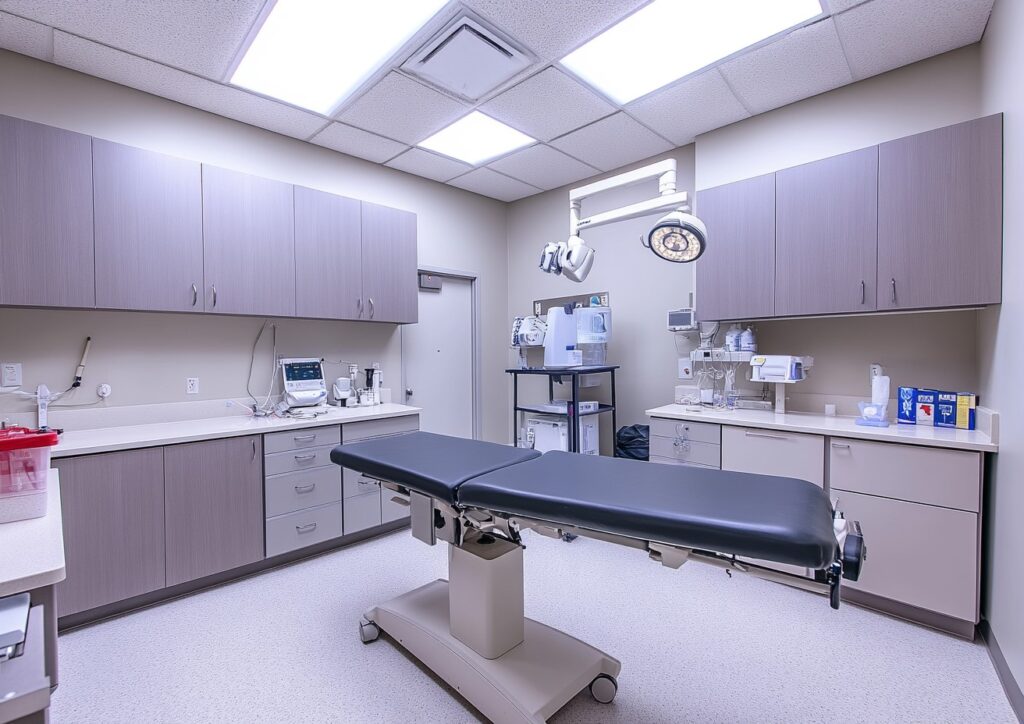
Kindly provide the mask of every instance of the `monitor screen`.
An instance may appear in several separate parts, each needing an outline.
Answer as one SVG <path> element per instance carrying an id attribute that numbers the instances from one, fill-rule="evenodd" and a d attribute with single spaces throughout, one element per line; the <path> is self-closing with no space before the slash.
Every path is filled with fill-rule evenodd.
<path id="1" fill-rule="evenodd" d="M 286 381 L 306 381 L 322 379 L 322 369 L 319 361 L 309 361 L 307 362 L 294 362 L 284 364 L 284 373 Z"/>

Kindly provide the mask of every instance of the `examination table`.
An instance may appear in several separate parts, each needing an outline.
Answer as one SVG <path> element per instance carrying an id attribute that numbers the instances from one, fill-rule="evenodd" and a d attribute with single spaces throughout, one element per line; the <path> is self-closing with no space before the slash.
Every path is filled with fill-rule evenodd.
<path id="1" fill-rule="evenodd" d="M 437 580 L 370 609 L 360 623 L 360 635 L 367 644 L 384 631 L 458 691 L 493 722 L 543 722 L 587 686 L 597 700 L 608 704 L 616 695 L 619 660 L 560 631 L 523 617 L 523 529 L 558 538 L 570 533 L 625 545 L 646 552 L 651 559 L 673 568 L 694 560 L 828 594 L 834 609 L 838 607 L 841 578 L 856 580 L 865 554 L 859 525 L 836 513 L 823 489 L 801 480 L 558 452 L 547 453 L 422 432 L 416 432 L 336 446 L 330 459 L 382 482 L 384 493 L 410 505 L 412 535 L 431 546 L 440 540 L 449 544 L 449 581 Z M 813 569 L 814 579 L 754 565 L 739 558 L 753 558 Z"/>

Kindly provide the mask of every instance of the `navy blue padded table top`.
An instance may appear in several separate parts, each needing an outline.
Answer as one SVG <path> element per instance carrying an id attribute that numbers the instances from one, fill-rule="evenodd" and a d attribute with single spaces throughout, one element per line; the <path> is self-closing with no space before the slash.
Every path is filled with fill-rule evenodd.
<path id="1" fill-rule="evenodd" d="M 371 477 L 394 482 L 435 498 L 451 503 L 456 502 L 456 489 L 468 479 L 504 467 L 539 457 L 540 453 L 534 450 L 423 432 L 404 434 L 339 445 L 331 451 L 331 460 L 336 464 L 357 470 Z"/>
<path id="2" fill-rule="evenodd" d="M 837 545 L 832 526 L 832 508 L 826 492 L 810 482 L 794 479 L 550 451 L 539 458 L 495 470 L 469 480 L 458 487 L 459 504 L 641 539 L 819 569 L 827 567 L 834 559 Z"/>

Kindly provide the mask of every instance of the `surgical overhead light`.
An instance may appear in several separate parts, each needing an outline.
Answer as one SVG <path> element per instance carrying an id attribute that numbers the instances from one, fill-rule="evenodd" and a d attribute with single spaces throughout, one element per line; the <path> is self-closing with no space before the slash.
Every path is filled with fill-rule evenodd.
<path id="1" fill-rule="evenodd" d="M 584 282 L 592 268 L 596 253 L 579 235 L 582 229 L 645 216 L 664 211 L 671 212 L 659 220 L 645 238 L 644 244 L 660 258 L 677 263 L 686 263 L 698 259 L 705 250 L 707 233 L 702 221 L 689 213 L 686 192 L 676 192 L 676 163 L 673 158 L 648 166 L 587 185 L 570 191 L 570 235 L 567 241 L 549 243 L 544 246 L 539 266 L 544 272 L 562 275 L 576 282 Z M 658 178 L 660 193 L 658 197 L 584 218 L 580 217 L 582 200 L 608 190 L 651 179 Z"/>

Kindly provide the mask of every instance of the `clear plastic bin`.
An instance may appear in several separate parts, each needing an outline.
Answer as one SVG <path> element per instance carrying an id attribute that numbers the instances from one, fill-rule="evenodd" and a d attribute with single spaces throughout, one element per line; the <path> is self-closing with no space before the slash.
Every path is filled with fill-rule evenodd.
<path id="1" fill-rule="evenodd" d="M 58 443 L 58 436 L 56 432 L 36 431 L 21 427 L 0 429 L 0 523 L 39 517 L 47 513 L 47 481 L 50 464 L 50 448 Z"/>

